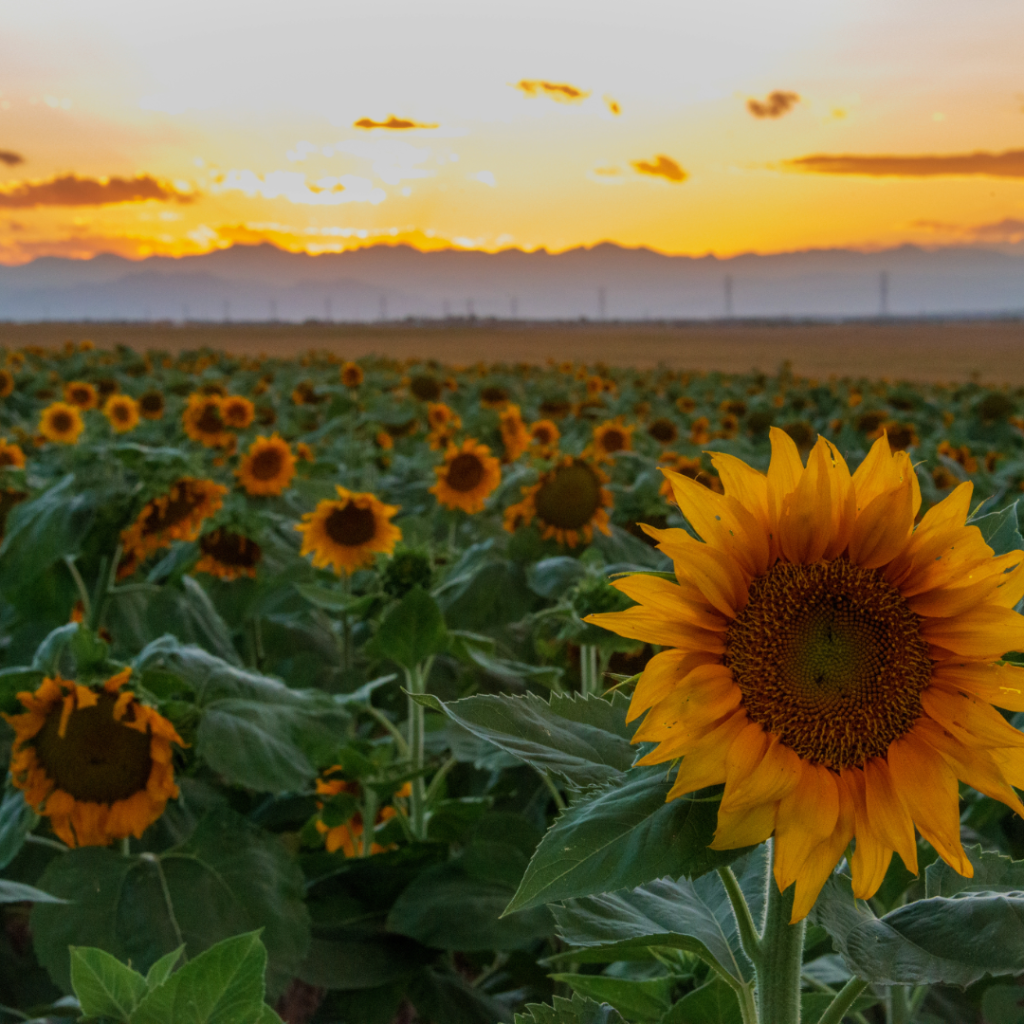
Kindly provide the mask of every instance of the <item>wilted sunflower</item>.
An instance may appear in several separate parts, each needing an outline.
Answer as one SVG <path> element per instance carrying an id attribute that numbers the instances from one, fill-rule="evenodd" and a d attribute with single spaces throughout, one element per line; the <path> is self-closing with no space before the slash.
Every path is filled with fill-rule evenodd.
<path id="1" fill-rule="evenodd" d="M 193 393 L 189 396 L 188 403 L 182 415 L 182 423 L 188 437 L 210 448 L 225 447 L 233 437 L 227 429 L 221 411 L 223 399 L 219 396 Z"/>
<path id="2" fill-rule="evenodd" d="M 529 525 L 536 517 L 544 539 L 554 538 L 560 543 L 574 549 L 581 539 L 586 543 L 591 542 L 595 528 L 606 534 L 610 534 L 609 519 L 606 509 L 612 506 L 612 494 L 602 486 L 608 479 L 597 466 L 584 459 L 565 456 L 551 469 L 543 474 L 535 485 L 523 489 L 524 499 L 505 511 L 505 528 L 510 532 Z"/>
<path id="3" fill-rule="evenodd" d="M 12 394 L 15 387 L 15 382 L 13 374 L 8 370 L 4 369 L 0 369 L 0 398 L 5 398 Z"/>
<path id="4" fill-rule="evenodd" d="M 438 480 L 429 490 L 436 496 L 438 503 L 451 509 L 461 509 L 470 514 L 478 512 L 484 508 L 487 497 L 497 488 L 501 479 L 500 461 L 491 455 L 488 447 L 468 438 L 460 448 L 453 445 L 446 452 L 444 465 L 435 468 Z"/>
<path id="5" fill-rule="evenodd" d="M 157 420 L 163 417 L 165 409 L 165 400 L 163 395 L 159 390 L 153 389 L 142 394 L 138 400 L 138 408 L 142 417 L 151 420 Z"/>
<path id="6" fill-rule="evenodd" d="M 346 857 L 357 857 L 363 855 L 363 834 L 365 830 L 362 815 L 358 810 L 341 824 L 329 825 L 324 819 L 325 802 L 343 794 L 358 800 L 362 794 L 359 783 L 338 777 L 344 770 L 339 764 L 324 771 L 316 783 L 316 792 L 328 800 L 318 801 L 317 806 L 320 813 L 315 824 L 317 830 L 325 839 L 325 846 L 328 853 L 342 851 Z M 387 805 L 377 811 L 374 832 L 396 816 L 398 812 L 393 806 Z M 371 840 L 369 855 L 379 854 L 395 848 L 394 844 L 383 845 Z M 411 784 L 407 783 L 393 797 L 406 798 L 411 795 Z"/>
<path id="7" fill-rule="evenodd" d="M 140 418 L 137 402 L 131 396 L 124 394 L 116 394 L 109 397 L 103 406 L 103 412 L 114 431 L 120 433 L 131 431 L 138 425 Z"/>
<path id="8" fill-rule="evenodd" d="M 504 450 L 503 460 L 507 463 L 513 462 L 517 459 L 528 449 L 530 442 L 530 435 L 522 418 L 519 406 L 514 404 L 509 404 L 501 412 L 499 416 L 501 434 Z"/>
<path id="9" fill-rule="evenodd" d="M 39 433 L 45 438 L 54 442 L 71 445 L 76 444 L 84 428 L 84 423 L 79 409 L 75 406 L 59 401 L 51 404 L 45 408 L 41 414 L 39 425 Z"/>
<path id="10" fill-rule="evenodd" d="M 0 438 L 0 469 L 9 467 L 23 469 L 26 463 L 24 453 L 21 447 L 15 443 L 9 443 L 6 438 Z"/>
<path id="11" fill-rule="evenodd" d="M 262 557 L 262 550 L 256 542 L 239 533 L 223 528 L 218 528 L 203 536 L 199 542 L 201 557 L 195 567 L 195 571 L 207 573 L 228 581 L 244 576 L 255 578 L 257 567 Z"/>
<path id="12" fill-rule="evenodd" d="M 98 404 L 98 394 L 96 388 L 90 383 L 82 381 L 73 381 L 66 384 L 64 388 L 64 397 L 65 401 L 83 410 L 90 410 L 96 408 Z"/>
<path id="13" fill-rule="evenodd" d="M 10 769 L 13 784 L 24 792 L 25 801 L 39 814 L 48 817 L 54 832 L 69 846 L 104 846 L 132 835 L 137 838 L 162 815 L 168 799 L 179 795 L 173 776 L 171 744 L 185 745 L 169 721 L 139 701 L 131 690 L 122 690 L 132 670 L 126 669 L 95 689 L 59 678 L 45 678 L 36 691 L 17 694 L 26 712 L 4 717 L 15 733 Z"/>
<path id="14" fill-rule="evenodd" d="M 681 529 L 646 530 L 673 560 L 678 584 L 654 576 L 633 575 L 612 584 L 640 604 L 626 611 L 592 616 L 588 620 L 628 637 L 671 648 L 652 658 L 633 695 L 629 719 L 648 712 L 633 740 L 659 743 L 639 764 L 682 760 L 669 800 L 717 783 L 725 786 L 713 848 L 737 848 L 775 837 L 775 880 L 782 891 L 796 883 L 793 921 L 803 918 L 852 839 L 857 843 L 850 860 L 855 896 L 867 900 L 881 884 L 895 850 L 911 872 L 918 872 L 914 826 L 952 868 L 969 877 L 973 870 L 960 842 L 958 779 L 1024 815 L 1013 786 L 1024 786 L 1024 737 L 990 705 L 1024 711 L 1024 669 L 998 661 L 1007 651 L 1024 649 L 1024 618 L 1012 610 L 1024 594 L 1024 552 L 995 557 L 977 527 L 965 525 L 973 485 L 964 483 L 913 526 L 922 500 L 911 460 L 880 437 L 853 476 L 834 447 L 820 438 L 803 467 L 793 439 L 773 427 L 771 461 L 767 477 L 726 453 L 711 456 L 726 488 L 721 496 L 680 475 L 670 476 L 678 506 L 703 542 Z"/>
<path id="15" fill-rule="evenodd" d="M 275 433 L 271 437 L 259 436 L 250 446 L 248 452 L 235 472 L 247 494 L 260 496 L 279 495 L 288 488 L 295 473 L 295 458 L 288 443 Z"/>
<path id="16" fill-rule="evenodd" d="M 153 552 L 170 545 L 174 540 L 191 541 L 198 537 L 204 521 L 213 515 L 221 508 L 228 489 L 208 479 L 186 477 L 178 480 L 166 494 L 157 497 L 146 504 L 134 522 L 122 532 L 121 542 L 127 564 L 140 562 Z"/>
<path id="17" fill-rule="evenodd" d="M 223 399 L 221 406 L 221 416 L 226 426 L 235 429 L 244 429 L 251 425 L 255 417 L 255 408 L 252 402 L 243 396 L 232 395 Z"/>
<path id="18" fill-rule="evenodd" d="M 629 451 L 632 446 L 632 434 L 635 429 L 633 425 L 627 426 L 620 420 L 608 421 L 594 428 L 593 439 L 594 452 L 599 459 L 605 459 L 620 451 Z"/>
<path id="19" fill-rule="evenodd" d="M 355 388 L 361 385 L 364 379 L 364 374 L 362 368 L 356 363 L 350 361 L 343 364 L 339 372 L 340 379 L 342 384 L 349 388 Z"/>
<path id="20" fill-rule="evenodd" d="M 303 523 L 295 525 L 295 529 L 303 534 L 300 555 L 312 554 L 313 565 L 318 568 L 332 567 L 336 574 L 350 574 L 365 566 L 371 565 L 377 553 L 390 554 L 402 535 L 399 528 L 391 524 L 390 519 L 398 512 L 398 507 L 383 504 L 371 493 L 353 493 L 337 485 L 338 500 L 321 500 L 314 511 L 303 515 Z"/>

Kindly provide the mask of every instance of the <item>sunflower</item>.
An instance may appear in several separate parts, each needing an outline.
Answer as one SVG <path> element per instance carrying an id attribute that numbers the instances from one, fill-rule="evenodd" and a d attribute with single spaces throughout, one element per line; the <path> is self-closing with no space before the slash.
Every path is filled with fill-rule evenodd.
<path id="1" fill-rule="evenodd" d="M 26 464 L 24 452 L 18 444 L 14 443 L 8 443 L 6 438 L 0 436 L 0 469 L 9 467 L 13 468 L 24 469 Z"/>
<path id="2" fill-rule="evenodd" d="M 504 449 L 503 461 L 508 463 L 513 462 L 528 449 L 530 442 L 530 435 L 522 418 L 519 406 L 514 404 L 508 404 L 499 415 L 500 427 Z"/>
<path id="3" fill-rule="evenodd" d="M 303 441 L 296 444 L 295 456 L 298 461 L 306 462 L 311 464 L 315 462 L 315 453 L 313 447 Z"/>
<path id="4" fill-rule="evenodd" d="M 142 394 L 138 400 L 138 407 L 140 415 L 144 418 L 151 420 L 157 420 L 163 417 L 165 409 L 165 402 L 163 394 L 159 390 L 153 389 Z"/>
<path id="5" fill-rule="evenodd" d="M 461 418 L 445 403 L 433 403 L 428 404 L 427 418 L 432 431 L 455 430 L 461 428 Z"/>
<path id="6" fill-rule="evenodd" d="M 544 539 L 554 538 L 560 543 L 574 549 L 581 539 L 586 543 L 591 542 L 594 528 L 610 535 L 609 520 L 606 509 L 612 506 L 612 494 L 602 486 L 608 479 L 595 464 L 584 459 L 565 456 L 534 485 L 523 489 L 524 499 L 505 511 L 505 528 L 510 532 L 528 525 L 537 518 Z"/>
<path id="7" fill-rule="evenodd" d="M 96 388 L 90 383 L 82 381 L 73 381 L 66 384 L 64 388 L 64 400 L 84 411 L 96 408 L 98 404 L 98 394 Z"/>
<path id="8" fill-rule="evenodd" d="M 629 451 L 632 446 L 632 436 L 635 426 L 626 426 L 621 419 L 608 421 L 594 428 L 593 437 L 594 451 L 599 459 L 606 459 L 620 451 Z"/>
<path id="9" fill-rule="evenodd" d="M 41 414 L 39 425 L 39 433 L 45 438 L 54 442 L 72 445 L 77 443 L 80 435 L 84 429 L 84 423 L 79 409 L 75 406 L 59 401 L 51 404 L 45 408 Z"/>
<path id="10" fill-rule="evenodd" d="M 303 535 L 300 555 L 312 554 L 315 568 L 331 567 L 339 575 L 343 572 L 350 575 L 358 569 L 372 564 L 377 553 L 390 554 L 402 535 L 400 529 L 389 522 L 398 511 L 398 507 L 383 504 L 371 493 L 353 493 L 337 485 L 338 500 L 321 500 L 314 511 L 303 515 L 304 522 L 294 527 Z"/>
<path id="11" fill-rule="evenodd" d="M 125 563 L 133 566 L 155 551 L 168 546 L 175 540 L 192 541 L 198 537 L 204 521 L 213 515 L 221 508 L 228 489 L 208 479 L 186 477 L 178 480 L 167 493 L 148 502 L 133 523 L 121 533 L 121 544 L 125 554 Z"/>
<path id="12" fill-rule="evenodd" d="M 195 567 L 195 571 L 207 573 L 228 581 L 244 576 L 255 578 L 257 567 L 262 557 L 262 551 L 259 545 L 242 534 L 223 528 L 218 528 L 203 536 L 199 542 L 201 557 Z"/>
<path id="13" fill-rule="evenodd" d="M 104 846 L 132 835 L 137 838 L 162 815 L 168 799 L 179 795 L 173 776 L 171 744 L 185 745 L 169 721 L 139 701 L 132 691 L 123 689 L 132 670 L 125 669 L 95 689 L 59 677 L 45 678 L 36 691 L 17 694 L 26 712 L 4 717 L 15 733 L 10 768 L 12 783 L 23 791 L 25 800 L 37 813 L 48 817 L 54 832 L 69 846 Z"/>
<path id="14" fill-rule="evenodd" d="M 248 452 L 235 472 L 247 494 L 252 495 L 279 495 L 288 488 L 295 473 L 295 458 L 288 443 L 275 433 L 271 437 L 259 436 L 250 446 Z"/>
<path id="15" fill-rule="evenodd" d="M 243 396 L 232 395 L 225 398 L 222 403 L 221 414 L 225 424 L 229 427 L 235 429 L 244 429 L 251 425 L 255 416 L 255 408 L 252 402 Z"/>
<path id="16" fill-rule="evenodd" d="M 222 412 L 222 398 L 217 395 L 207 395 L 194 393 L 189 396 L 188 403 L 182 415 L 183 426 L 188 437 L 210 448 L 225 447 L 233 436 L 227 431 Z"/>
<path id="17" fill-rule="evenodd" d="M 501 471 L 498 459 L 490 455 L 490 448 L 468 438 L 460 448 L 453 445 L 446 452 L 444 465 L 434 468 L 439 480 L 429 489 L 436 497 L 439 504 L 451 509 L 460 509 L 471 514 L 483 510 L 487 497 L 500 485 Z"/>
<path id="18" fill-rule="evenodd" d="M 109 397 L 103 406 L 103 412 L 114 431 L 120 433 L 131 431 L 138 425 L 140 417 L 137 401 L 127 394 L 116 394 Z"/>
<path id="19" fill-rule="evenodd" d="M 488 385 L 481 390 L 480 395 L 480 401 L 482 406 L 486 408 L 499 409 L 503 407 L 509 400 L 508 392 L 504 388 L 497 385 Z"/>
<path id="20" fill-rule="evenodd" d="M 529 428 L 530 442 L 543 450 L 553 449 L 557 445 L 561 435 L 557 426 L 551 419 L 543 419 L 534 422 Z"/>
<path id="21" fill-rule="evenodd" d="M 647 428 L 647 432 L 654 440 L 663 445 L 667 445 L 672 443 L 678 439 L 678 429 L 674 421 L 666 417 L 662 417 L 654 420 Z"/>
<path id="22" fill-rule="evenodd" d="M 317 806 L 320 813 L 314 826 L 325 839 L 325 846 L 328 853 L 342 851 L 346 857 L 357 857 L 363 854 L 363 834 L 365 830 L 362 814 L 358 811 L 342 823 L 331 826 L 324 819 L 325 801 L 318 801 Z M 316 792 L 328 799 L 344 795 L 359 800 L 362 794 L 359 783 L 338 777 L 344 770 L 339 764 L 324 771 L 316 783 Z M 393 806 L 388 805 L 377 811 L 374 833 L 383 825 L 397 816 L 398 812 Z M 378 854 L 396 848 L 394 844 L 382 845 L 372 840 L 369 851 L 370 855 Z M 406 783 L 393 797 L 406 798 L 411 795 L 411 783 Z"/>
<path id="23" fill-rule="evenodd" d="M 364 382 L 364 374 L 362 368 L 356 363 L 350 361 L 343 364 L 339 372 L 340 379 L 342 384 L 349 388 L 357 388 Z"/>
<path id="24" fill-rule="evenodd" d="M 1024 594 L 1024 552 L 995 557 L 977 527 L 966 525 L 973 485 L 964 483 L 913 526 L 922 501 L 911 459 L 880 437 L 854 475 L 833 446 L 819 438 L 804 467 L 793 439 L 773 427 L 767 477 L 726 453 L 711 456 L 726 488 L 721 496 L 676 473 L 670 476 L 678 506 L 703 543 L 682 529 L 646 530 L 674 562 L 678 584 L 651 576 L 630 576 L 612 584 L 640 604 L 626 611 L 592 616 L 588 620 L 622 635 L 669 648 L 652 659 L 634 691 L 628 718 L 647 713 L 633 740 L 658 744 L 639 764 L 682 760 L 669 800 L 711 785 L 725 784 L 713 848 L 743 847 L 775 836 L 775 880 L 781 891 L 796 883 L 793 922 L 804 917 L 853 838 L 857 844 L 849 859 L 856 897 L 868 900 L 880 887 L 894 851 L 914 874 L 918 872 L 914 826 L 956 872 L 973 874 L 960 839 L 958 779 L 1024 814 L 1013 786 L 1024 786 L 1024 737 L 991 706 L 1024 711 L 1024 669 L 999 661 L 1007 651 L 1024 649 L 1024 618 L 1012 610 Z"/>
<path id="25" fill-rule="evenodd" d="M 0 369 L 0 398 L 5 398 L 12 394 L 15 387 L 15 381 L 12 373 L 6 369 Z"/>

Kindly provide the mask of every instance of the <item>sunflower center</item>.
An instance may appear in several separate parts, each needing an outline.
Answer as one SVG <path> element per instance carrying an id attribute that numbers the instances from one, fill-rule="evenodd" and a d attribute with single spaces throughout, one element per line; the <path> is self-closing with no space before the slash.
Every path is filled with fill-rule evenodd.
<path id="1" fill-rule="evenodd" d="M 551 442 L 551 431 L 546 427 L 537 427 L 533 432 L 533 438 L 538 444 L 546 445 Z"/>
<path id="2" fill-rule="evenodd" d="M 648 433 L 656 440 L 662 443 L 667 443 L 675 440 L 677 433 L 676 427 L 670 420 L 664 419 L 658 419 L 653 422 L 649 428 Z"/>
<path id="3" fill-rule="evenodd" d="M 260 562 L 261 552 L 259 545 L 242 535 L 218 528 L 202 538 L 200 542 L 200 548 L 203 553 L 212 557 L 222 564 L 236 567 L 253 568 Z"/>
<path id="4" fill-rule="evenodd" d="M 193 491 L 192 487 L 186 484 L 178 484 L 174 490 L 171 497 L 162 508 L 155 504 L 151 505 L 145 519 L 144 532 L 151 533 L 166 529 L 186 520 L 198 506 L 202 499 L 202 494 Z"/>
<path id="5" fill-rule="evenodd" d="M 72 420 L 71 415 L 63 411 L 59 411 L 53 414 L 51 421 L 51 425 L 54 430 L 60 433 L 69 432 L 72 428 Z"/>
<path id="6" fill-rule="evenodd" d="M 116 694 L 101 694 L 96 705 L 73 711 L 68 719 L 64 737 L 59 735 L 62 706 L 58 705 L 49 715 L 44 725 L 33 741 L 37 758 L 49 777 L 62 790 L 81 801 L 109 804 L 125 799 L 146 788 L 152 767 L 149 736 L 114 720 L 113 712 L 117 699 Z"/>
<path id="7" fill-rule="evenodd" d="M 541 486 L 534 496 L 534 502 L 537 515 L 545 522 L 557 528 L 568 530 L 579 529 L 590 521 L 601 505 L 601 491 L 600 480 L 592 469 L 584 462 L 577 460 L 566 466 L 557 468 Z"/>
<path id="8" fill-rule="evenodd" d="M 355 547 L 368 542 L 376 535 L 376 522 L 372 509 L 361 508 L 350 502 L 342 508 L 336 508 L 329 514 L 324 524 L 325 531 L 332 540 L 341 545 Z"/>
<path id="9" fill-rule="evenodd" d="M 480 482 L 484 474 L 484 468 L 482 462 L 476 455 L 467 452 L 457 455 L 448 466 L 446 477 L 447 484 L 454 490 L 461 492 L 467 492 L 473 490 Z"/>
<path id="10" fill-rule="evenodd" d="M 259 451 L 253 458 L 250 465 L 250 472 L 256 479 L 265 481 L 276 478 L 282 470 L 282 457 L 280 451 L 275 448 L 266 448 Z"/>
<path id="11" fill-rule="evenodd" d="M 625 439 L 622 432 L 616 429 L 612 429 L 605 432 L 600 443 L 606 452 L 613 452 L 622 450 L 625 444 Z"/>
<path id="12" fill-rule="evenodd" d="M 931 678 L 932 663 L 920 631 L 920 618 L 911 611 L 899 592 L 875 570 L 866 570 L 839 559 L 810 565 L 779 564 L 752 582 L 748 604 L 727 631 L 725 663 L 732 668 L 747 714 L 803 758 L 836 769 L 863 765 L 868 758 L 885 756 L 891 742 L 905 734 L 922 713 L 920 694 Z"/>
<path id="13" fill-rule="evenodd" d="M 117 404 L 112 408 L 114 418 L 121 422 L 126 422 L 130 417 L 130 410 L 125 404 Z"/>
<path id="14" fill-rule="evenodd" d="M 196 426 L 199 431 L 206 433 L 219 433 L 223 428 L 223 421 L 218 408 L 216 404 L 211 402 L 204 405 L 202 412 L 196 421 Z"/>
<path id="15" fill-rule="evenodd" d="M 140 406 L 145 412 L 152 413 L 156 413 L 162 411 L 164 404 L 163 397 L 157 392 L 147 392 L 141 396 L 139 402 Z"/>

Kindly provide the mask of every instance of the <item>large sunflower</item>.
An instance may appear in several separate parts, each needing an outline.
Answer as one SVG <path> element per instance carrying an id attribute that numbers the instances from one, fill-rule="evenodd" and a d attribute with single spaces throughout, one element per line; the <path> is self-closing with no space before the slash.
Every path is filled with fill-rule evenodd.
<path id="1" fill-rule="evenodd" d="M 4 717 L 15 732 L 10 768 L 13 783 L 24 792 L 26 802 L 39 814 L 47 816 L 55 833 L 69 846 L 105 845 L 132 835 L 139 839 L 147 827 L 161 817 L 168 799 L 179 794 L 173 777 L 171 744 L 185 745 L 169 721 L 139 701 L 131 690 L 122 689 L 132 670 L 126 669 L 95 689 L 59 677 L 45 678 L 36 691 L 17 694 L 26 712 Z"/>
<path id="2" fill-rule="evenodd" d="M 595 528 L 606 534 L 610 533 L 607 509 L 612 506 L 612 495 L 603 485 L 608 479 L 596 465 L 585 459 L 565 456 L 551 469 L 543 474 L 535 485 L 523 489 L 524 499 L 505 511 L 505 528 L 510 532 L 529 525 L 536 517 L 544 539 L 554 538 L 560 543 L 574 549 L 581 539 L 586 543 L 591 542 Z"/>
<path id="3" fill-rule="evenodd" d="M 257 567 L 262 557 L 262 550 L 257 543 L 244 535 L 224 528 L 218 528 L 204 535 L 199 542 L 201 557 L 195 567 L 195 571 L 207 573 L 228 581 L 241 577 L 255 578 Z"/>
<path id="4" fill-rule="evenodd" d="M 231 442 L 233 435 L 227 430 L 222 414 L 223 399 L 217 395 L 193 393 L 189 397 L 188 403 L 182 415 L 183 426 L 188 437 L 210 448 L 224 447 Z"/>
<path id="5" fill-rule="evenodd" d="M 134 398 L 125 394 L 114 394 L 107 399 L 103 407 L 103 412 L 115 433 L 124 433 L 132 430 L 138 425 L 140 418 L 138 404 Z"/>
<path id="6" fill-rule="evenodd" d="M 453 445 L 446 452 L 444 465 L 434 468 L 439 480 L 430 488 L 440 504 L 452 509 L 460 509 L 471 514 L 483 510 L 487 497 L 500 485 L 501 471 L 499 460 L 491 455 L 488 447 L 468 438 L 460 448 Z"/>
<path id="7" fill-rule="evenodd" d="M 782 891 L 796 883 L 793 921 L 803 918 L 850 842 L 857 839 L 850 861 L 855 895 L 866 900 L 878 890 L 895 850 L 912 873 L 918 871 L 914 826 L 955 871 L 973 874 L 960 839 L 958 779 L 1024 814 L 1013 786 L 1024 786 L 1024 737 L 991 706 L 1024 711 L 1024 670 L 998 660 L 1008 651 L 1024 649 L 1024 618 L 1012 610 L 1024 594 L 1024 551 L 995 557 L 977 527 L 965 525 L 973 485 L 964 483 L 913 526 L 922 501 L 911 460 L 881 437 L 853 476 L 834 447 L 820 438 L 803 467 L 794 440 L 773 427 L 771 463 L 766 477 L 726 453 L 711 454 L 726 491 L 722 496 L 679 474 L 669 474 L 680 509 L 703 543 L 681 529 L 647 530 L 673 560 L 678 583 L 638 574 L 614 583 L 639 606 L 588 618 L 622 635 L 669 648 L 651 659 L 632 697 L 630 720 L 647 713 L 633 740 L 658 744 L 639 764 L 682 760 L 669 800 L 710 785 L 725 784 L 713 848 L 738 848 L 775 836 L 775 880 Z"/>
<path id="8" fill-rule="evenodd" d="M 79 407 L 58 401 L 51 404 L 42 411 L 39 424 L 39 433 L 45 438 L 54 442 L 72 445 L 76 444 L 84 428 L 84 424 Z"/>
<path id="9" fill-rule="evenodd" d="M 238 479 L 248 494 L 261 496 L 280 495 L 290 484 L 295 472 L 295 458 L 288 443 L 276 433 L 270 437 L 260 436 L 251 444 L 247 453 L 236 471 Z"/>
<path id="10" fill-rule="evenodd" d="M 221 508 L 228 489 L 209 479 L 186 477 L 175 482 L 167 493 L 148 502 L 133 523 L 121 533 L 121 543 L 127 563 L 139 563 L 150 554 L 169 545 L 176 540 L 191 541 L 197 538 L 204 522 Z"/>
<path id="11" fill-rule="evenodd" d="M 336 486 L 339 500 L 321 500 L 314 511 L 303 515 L 303 521 L 294 528 L 303 534 L 300 555 L 312 554 L 313 565 L 318 568 L 331 566 L 337 574 L 350 574 L 365 566 L 371 565 L 377 553 L 390 554 L 402 535 L 400 529 L 389 521 L 398 511 L 398 507 L 382 504 L 373 494 L 351 492 L 340 486 Z"/>

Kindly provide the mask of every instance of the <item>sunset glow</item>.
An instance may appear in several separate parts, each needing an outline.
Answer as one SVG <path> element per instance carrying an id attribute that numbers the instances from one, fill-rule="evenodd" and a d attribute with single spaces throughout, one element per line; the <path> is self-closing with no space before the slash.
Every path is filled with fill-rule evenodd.
<path id="1" fill-rule="evenodd" d="M 1002 0 L 971 6 L 948 0 L 864 0 L 696 3 L 665 0 L 490 4 L 453 0 L 364 5 L 345 0 L 269 6 L 186 0 L 168 8 L 110 0 L 84 5 L 55 1 L 6 6 L 0 44 L 0 262 L 21 263 L 42 255 L 184 255 L 260 241 L 311 254 L 400 241 L 421 248 L 561 250 L 606 241 L 682 254 L 768 252 L 821 247 L 878 248 L 908 243 L 1018 246 L 1024 238 L 1024 80 L 1019 69 L 1024 6 Z"/>

